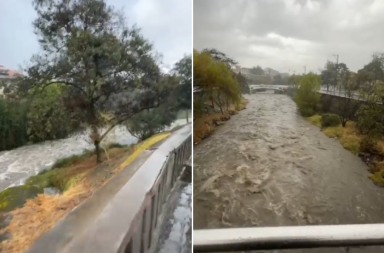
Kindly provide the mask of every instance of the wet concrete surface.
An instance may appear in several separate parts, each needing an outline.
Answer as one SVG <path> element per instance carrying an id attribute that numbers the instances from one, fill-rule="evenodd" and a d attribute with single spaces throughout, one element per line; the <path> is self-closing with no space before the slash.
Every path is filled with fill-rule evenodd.
<path id="1" fill-rule="evenodd" d="M 215 134 L 194 148 L 194 214 L 193 219 L 194 229 L 261 226 L 311 225 L 324 224 L 347 224 L 384 223 L 384 189 L 376 186 L 368 179 L 367 167 L 361 160 L 342 147 L 338 141 L 327 137 L 316 127 L 312 125 L 297 114 L 294 102 L 288 96 L 273 94 L 256 94 L 247 97 L 250 102 L 245 110 L 234 116 L 217 130 Z M 279 251 L 274 252 L 384 252 L 382 247 L 343 248 Z"/>
<path id="2" fill-rule="evenodd" d="M 29 145 L 8 151 L 0 152 L 0 192 L 9 186 L 22 184 L 24 180 L 30 176 L 37 174 L 40 171 L 48 168 L 53 165 L 56 160 L 73 155 L 82 153 L 86 149 L 93 149 L 94 147 L 90 141 L 87 133 L 82 133 L 63 140 L 50 141 L 32 145 Z M 133 137 L 126 129 L 125 127 L 116 127 L 106 138 L 102 143 L 118 143 L 127 145 L 132 144 L 137 142 L 137 138 Z M 186 120 L 182 119 L 174 122 L 174 123 L 170 128 L 176 127 L 174 126 L 185 124 Z"/>
<path id="3" fill-rule="evenodd" d="M 191 235 L 192 229 L 191 223 L 192 215 L 192 195 L 191 174 L 188 172 L 184 172 L 184 174 L 175 186 L 175 188 L 167 201 L 170 209 L 166 211 L 166 214 L 164 218 L 164 223 L 162 226 L 158 246 L 157 253 L 190 253 L 192 245 Z"/>

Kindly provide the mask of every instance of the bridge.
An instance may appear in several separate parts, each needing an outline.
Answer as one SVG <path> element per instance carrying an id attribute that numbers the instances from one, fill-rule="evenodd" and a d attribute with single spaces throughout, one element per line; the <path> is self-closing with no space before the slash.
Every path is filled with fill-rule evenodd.
<path id="1" fill-rule="evenodd" d="M 278 93 L 281 93 L 290 86 L 286 85 L 273 85 L 255 84 L 251 84 L 249 85 L 250 89 L 250 92 L 253 93 L 258 92 L 262 92 L 268 90 L 272 90 Z"/>
<path id="2" fill-rule="evenodd" d="M 329 89 L 328 90 L 326 86 L 321 86 L 318 92 L 322 94 L 325 94 L 338 97 L 349 97 L 354 99 L 355 100 L 363 100 L 360 95 L 359 92 L 353 92 L 352 94 L 348 94 L 348 92 L 343 89 Z M 250 84 L 249 86 L 252 94 L 252 91 L 256 92 L 260 91 L 269 90 L 282 91 L 289 88 L 294 86 L 286 85 L 275 85 L 255 84 Z"/>
<path id="3" fill-rule="evenodd" d="M 70 213 L 51 230 L 38 239 L 27 252 L 32 253 L 51 252 L 64 253 L 77 252 L 88 253 L 101 252 L 105 253 L 164 252 L 174 253 L 179 252 L 191 253 L 191 198 L 192 194 L 190 161 L 192 152 L 192 125 L 188 124 L 173 133 L 163 141 L 151 147 L 139 156 L 108 183 Z"/>

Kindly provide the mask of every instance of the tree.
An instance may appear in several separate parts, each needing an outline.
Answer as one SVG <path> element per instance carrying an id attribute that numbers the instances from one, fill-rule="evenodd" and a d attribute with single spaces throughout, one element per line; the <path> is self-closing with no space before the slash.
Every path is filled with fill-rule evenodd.
<path id="1" fill-rule="evenodd" d="M 27 122 L 27 131 L 29 140 L 34 143 L 47 140 L 52 140 L 66 137 L 78 127 L 79 127 L 79 122 L 72 118 L 71 116 L 65 108 L 64 102 L 62 100 L 63 89 L 67 87 L 53 84 L 44 88 L 39 87 L 32 91 L 32 97 L 28 99 L 29 108 L 26 116 Z"/>
<path id="2" fill-rule="evenodd" d="M 226 64 L 229 69 L 231 69 L 237 65 L 239 63 L 233 59 L 229 57 L 224 53 L 216 49 L 212 48 L 210 49 L 205 49 L 201 52 L 206 53 L 207 53 L 211 56 L 214 61 L 218 62 L 222 62 Z"/>
<path id="3" fill-rule="evenodd" d="M 250 71 L 251 74 L 256 75 L 264 75 L 264 70 L 259 66 L 255 67 L 253 67 Z"/>
<path id="4" fill-rule="evenodd" d="M 194 86 L 198 87 L 200 93 L 199 97 L 194 96 L 194 101 L 206 99 L 210 102 L 212 107 L 217 106 L 223 115 L 224 109 L 228 107 L 230 103 L 237 103 L 241 97 L 240 87 L 232 71 L 228 67 L 227 63 L 214 60 L 209 53 L 205 52 L 200 53 L 194 50 L 193 59 L 193 64 Z M 199 107 L 199 111 L 201 111 L 201 103 L 195 104 Z M 197 109 L 194 103 L 194 110 Z"/>
<path id="5" fill-rule="evenodd" d="M 192 88 L 192 58 L 189 54 L 189 56 L 186 56 L 176 63 L 174 69 L 175 73 L 180 77 L 180 83 L 177 88 L 176 92 L 178 100 L 178 108 L 186 111 L 186 117 L 187 123 L 189 119 L 188 110 L 192 109 L 191 108 L 192 100 L 191 86 Z"/>
<path id="6" fill-rule="evenodd" d="M 329 91 L 331 86 L 335 87 L 336 86 L 335 81 L 336 70 L 336 66 L 333 62 L 327 61 L 325 68 L 321 73 L 321 85 L 325 86 L 327 87 L 327 91 Z"/>
<path id="7" fill-rule="evenodd" d="M 363 69 L 359 70 L 356 77 L 360 91 L 360 96 L 365 102 L 359 109 L 357 113 L 358 118 L 357 122 L 357 126 L 361 133 L 362 133 L 368 137 L 368 139 L 372 139 L 384 133 L 384 110 L 383 106 L 384 100 L 384 54 L 374 54 L 370 63 L 364 66 Z"/>
<path id="8" fill-rule="evenodd" d="M 235 75 L 236 79 L 240 86 L 241 93 L 246 94 L 250 94 L 250 90 L 247 79 L 240 73 L 236 74 Z"/>
<path id="9" fill-rule="evenodd" d="M 160 81 L 161 74 L 151 45 L 141 34 L 137 27 L 127 27 L 124 16 L 108 6 L 105 0 L 33 0 L 34 6 L 38 16 L 33 24 L 39 38 L 39 42 L 43 50 L 43 54 L 37 55 L 32 58 L 31 65 L 27 70 L 30 88 L 42 88 L 54 84 L 66 86 L 64 97 L 66 109 L 70 112 L 72 117 L 83 123 L 83 127 L 89 127 L 91 131 L 91 138 L 95 146 L 98 162 L 100 162 L 100 143 L 107 134 L 117 125 L 121 124 L 136 114 L 146 110 L 160 106 L 167 97 L 168 90 Z M 101 130 L 103 126 L 107 127 L 105 131 Z"/>
<path id="10" fill-rule="evenodd" d="M 318 91 L 320 87 L 320 77 L 313 73 L 308 73 L 310 74 L 303 75 L 299 83 L 295 98 L 295 101 L 301 114 L 306 117 L 312 116 L 315 112 L 319 102 L 320 102 L 320 94 Z"/>
<path id="11" fill-rule="evenodd" d="M 355 92 L 354 94 L 356 83 L 355 85 L 356 80 L 348 69 L 345 73 L 344 70 L 341 73 L 341 79 L 340 79 L 344 97 L 340 99 L 338 106 L 339 108 L 339 113 L 340 121 L 343 127 L 345 127 L 347 122 L 353 118 L 354 114 L 357 110 L 359 105 L 359 102 L 355 100 Z"/>
<path id="12" fill-rule="evenodd" d="M 294 75 L 289 76 L 288 80 L 288 84 L 291 85 L 293 85 L 297 87 L 298 88 L 300 81 L 302 77 L 301 75 L 297 75 L 293 74 Z"/>
<path id="13" fill-rule="evenodd" d="M 132 135 L 136 137 L 140 140 L 144 140 L 154 135 L 163 131 L 172 124 L 175 120 L 177 116 L 177 110 L 169 110 L 165 107 L 161 107 L 144 111 L 135 115 L 129 120 L 125 124 L 127 129 Z"/>

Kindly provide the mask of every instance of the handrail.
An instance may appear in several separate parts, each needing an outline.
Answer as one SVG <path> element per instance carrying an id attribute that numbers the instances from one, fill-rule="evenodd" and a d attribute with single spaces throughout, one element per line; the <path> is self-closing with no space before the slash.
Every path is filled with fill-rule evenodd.
<path id="1" fill-rule="evenodd" d="M 246 228 L 216 229 L 198 230 L 193 230 L 193 242 L 194 252 L 221 252 L 259 250 L 292 249 L 311 248 L 334 247 L 384 245 L 384 224 L 363 224 L 361 225 L 332 225 L 300 226 L 268 227 Z"/>

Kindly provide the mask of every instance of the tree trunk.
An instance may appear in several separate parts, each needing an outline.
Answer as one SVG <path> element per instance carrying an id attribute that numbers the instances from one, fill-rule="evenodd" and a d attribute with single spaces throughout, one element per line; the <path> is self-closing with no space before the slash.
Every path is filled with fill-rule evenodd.
<path id="1" fill-rule="evenodd" d="M 101 156 L 100 152 L 101 154 L 100 149 L 100 142 L 98 141 L 94 141 L 96 156 L 96 161 L 97 163 L 101 163 L 101 158 L 100 154 Z"/>

